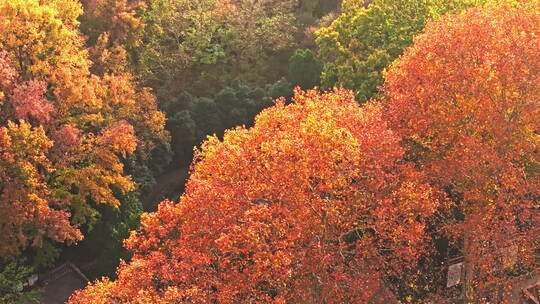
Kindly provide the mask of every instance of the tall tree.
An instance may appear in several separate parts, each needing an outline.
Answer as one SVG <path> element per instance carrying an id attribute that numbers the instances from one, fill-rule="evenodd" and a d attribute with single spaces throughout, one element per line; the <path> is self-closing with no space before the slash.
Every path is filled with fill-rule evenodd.
<path id="1" fill-rule="evenodd" d="M 0 203 L 6 212 L 2 214 L 0 245 L 1 264 L 28 248 L 48 248 L 49 242 L 79 241 L 82 237 L 78 228 L 82 224 L 91 225 L 98 214 L 92 205 L 102 203 L 117 207 L 120 203 L 115 191 L 125 193 L 134 190 L 134 184 L 123 168 L 123 160 L 136 150 L 147 155 L 151 153 L 158 141 L 167 137 L 164 128 L 164 115 L 158 111 L 153 96 L 146 90 L 139 89 L 126 74 L 113 74 L 95 75 L 90 72 L 91 63 L 79 32 L 77 18 L 82 12 L 80 2 L 73 0 L 53 0 L 46 3 L 36 0 L 0 0 L 0 121 L 1 153 L 0 168 Z"/>
<path id="2" fill-rule="evenodd" d="M 539 152 L 540 106 L 540 0 L 502 1 L 466 11 L 462 14 L 445 16 L 439 21 L 429 23 L 424 34 L 417 36 L 414 44 L 400 59 L 393 63 L 385 77 L 386 106 L 391 127 L 406 140 L 408 156 L 430 177 L 432 185 L 445 190 L 454 204 L 454 212 L 442 230 L 452 240 L 451 245 L 459 250 L 464 257 L 466 266 L 462 296 L 468 301 L 485 304 L 487 290 L 501 288 L 511 285 L 512 276 L 527 273 L 539 267 L 538 250 L 540 246 L 537 236 L 540 231 L 540 156 Z M 490 303 L 503 303 L 503 299 L 493 296 Z"/>
<path id="3" fill-rule="evenodd" d="M 421 32 L 428 20 L 440 17 L 444 13 L 457 11 L 466 7 L 486 2 L 485 0 L 450 0 L 446 1 L 432 0 L 376 0 L 372 1 L 352 0 L 345 0 L 342 5 L 341 14 L 330 26 L 320 29 L 317 33 L 317 42 L 320 54 L 324 62 L 324 68 L 321 76 L 323 87 L 330 87 L 340 85 L 357 91 L 357 97 L 361 103 L 376 95 L 378 87 L 383 84 L 382 72 L 390 63 L 401 55 L 404 49 L 412 43 L 414 35 Z"/>
<path id="4" fill-rule="evenodd" d="M 124 46 L 129 49 L 139 46 L 146 27 L 143 16 L 149 5 L 155 0 L 82 0 L 84 7 L 84 13 L 81 17 L 81 29 L 88 37 L 90 46 L 97 44 L 99 39 L 105 35 L 109 40 L 110 46 Z"/>
<path id="5" fill-rule="evenodd" d="M 119 267 L 117 281 L 101 280 L 74 294 L 70 303 L 339 303 L 392 303 L 392 296 L 387 287 L 393 287 L 389 276 L 402 274 L 412 267 L 427 250 L 425 229 L 428 219 L 440 204 L 431 188 L 421 181 L 425 178 L 404 160 L 399 138 L 389 130 L 381 116 L 382 108 L 375 104 L 359 107 L 350 91 L 340 90 L 321 94 L 315 91 L 297 91 L 293 104 L 285 105 L 282 101 L 258 115 L 254 127 L 249 129 L 241 127 L 227 131 L 222 142 L 216 137 L 209 138 L 197 154 L 191 178 L 179 203 L 163 202 L 156 213 L 143 215 L 142 229 L 132 233 L 126 244 L 134 254 L 132 261 Z"/>

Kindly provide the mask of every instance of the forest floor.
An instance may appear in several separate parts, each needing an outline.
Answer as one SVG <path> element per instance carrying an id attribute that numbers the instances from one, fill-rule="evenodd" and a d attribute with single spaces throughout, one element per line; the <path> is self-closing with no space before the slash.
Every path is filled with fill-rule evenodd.
<path id="1" fill-rule="evenodd" d="M 146 212 L 151 212 L 156 210 L 159 203 L 165 199 L 169 199 L 174 201 L 178 200 L 179 196 L 183 193 L 185 184 L 187 180 L 189 171 L 189 167 L 182 167 L 169 170 L 156 178 L 156 185 L 148 195 L 142 200 L 143 210 Z"/>
<path id="2" fill-rule="evenodd" d="M 171 168 L 156 178 L 156 183 L 152 191 L 145 196 L 142 200 L 143 210 L 146 212 L 151 212 L 156 210 L 159 203 L 165 199 L 169 199 L 177 202 L 179 197 L 184 191 L 185 182 L 187 181 L 189 170 L 188 166 Z M 62 251 L 61 262 L 73 262 L 82 271 L 92 279 L 96 276 L 92 273 L 95 271 L 97 262 L 96 257 L 91 254 L 85 254 L 74 247 L 70 247 L 66 246 Z M 66 289 L 68 293 L 80 288 L 81 286 Z M 48 293 L 57 293 L 55 290 L 49 290 Z M 58 293 L 57 298 L 66 295 Z M 57 301 L 52 303 L 62 303 Z M 80 282 L 76 281 L 75 283 L 79 284 Z"/>

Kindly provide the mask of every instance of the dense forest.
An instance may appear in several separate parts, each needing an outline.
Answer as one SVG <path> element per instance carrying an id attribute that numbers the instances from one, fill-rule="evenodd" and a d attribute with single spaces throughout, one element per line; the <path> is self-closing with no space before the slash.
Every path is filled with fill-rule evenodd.
<path id="1" fill-rule="evenodd" d="M 34 281 L 67 262 L 90 281 L 84 289 L 70 291 L 63 301 L 70 304 L 171 303 L 283 303 L 338 304 L 342 303 L 505 304 L 540 303 L 540 33 L 540 0 L 0 0 L 0 304 L 47 303 L 45 286 Z"/>

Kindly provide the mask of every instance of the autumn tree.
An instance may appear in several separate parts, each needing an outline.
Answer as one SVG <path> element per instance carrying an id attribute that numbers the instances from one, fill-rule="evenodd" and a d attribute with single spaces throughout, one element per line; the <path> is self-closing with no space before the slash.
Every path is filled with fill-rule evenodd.
<path id="1" fill-rule="evenodd" d="M 161 203 L 157 212 L 143 215 L 141 229 L 133 233 L 125 244 L 134 254 L 132 261 L 119 267 L 117 281 L 101 280 L 72 296 L 70 303 L 342 303 L 392 302 L 390 276 L 399 274 L 414 266 L 427 249 L 426 225 L 439 203 L 435 192 L 421 180 L 425 178 L 405 161 L 399 138 L 387 128 L 380 105 L 372 104 L 360 108 L 355 101 L 353 91 L 339 90 L 325 93 L 297 91 L 292 104 L 286 105 L 281 101 L 257 116 L 255 126 L 248 129 L 241 127 L 227 131 L 222 142 L 214 136 L 205 142 L 197 155 L 185 193 L 177 204 L 167 201 Z"/>
<path id="2" fill-rule="evenodd" d="M 146 26 L 143 16 L 152 1 L 140 0 L 83 0 L 84 9 L 84 13 L 81 17 L 81 30 L 88 35 L 89 45 L 96 45 L 99 39 L 103 39 L 106 35 L 112 45 L 122 45 L 127 47 L 128 49 L 139 46 Z"/>
<path id="3" fill-rule="evenodd" d="M 446 1 L 432 0 L 376 0 L 372 1 L 346 0 L 342 3 L 341 14 L 330 26 L 320 29 L 317 33 L 317 43 L 320 55 L 324 62 L 324 66 L 321 77 L 323 87 L 331 87 L 337 85 L 342 85 L 349 89 L 358 90 L 357 97 L 362 103 L 377 94 L 377 88 L 383 84 L 382 71 L 394 60 L 400 56 L 405 48 L 411 44 L 414 35 L 421 32 L 428 20 L 435 19 L 448 12 L 454 12 L 469 6 L 476 5 L 486 2 L 485 0 L 450 0 Z"/>
<path id="4" fill-rule="evenodd" d="M 91 63 L 79 32 L 77 18 L 83 12 L 79 2 L 72 0 L 50 0 L 46 4 L 36 0 L 0 0 L 0 127 L 0 208 L 4 210 L 0 216 L 0 266 L 27 249 L 40 250 L 53 248 L 52 244 L 60 242 L 72 243 L 82 239 L 80 225 L 92 226 L 99 214 L 94 208 L 95 204 L 106 204 L 117 207 L 121 202 L 117 193 L 126 193 L 136 189 L 133 181 L 124 171 L 123 161 L 134 152 L 149 156 L 159 141 L 167 138 L 164 128 L 164 115 L 157 110 L 154 97 L 148 90 L 141 89 L 126 75 L 107 74 L 95 75 L 90 72 Z"/>
<path id="5" fill-rule="evenodd" d="M 86 37 L 86 45 L 88 48 L 89 56 L 93 63 L 91 68 L 92 72 L 99 74 L 110 73 L 118 74 L 125 73 L 133 73 L 137 71 L 136 66 L 137 56 L 135 49 L 141 46 L 147 28 L 144 16 L 148 8 L 152 1 L 140 0 L 82 0 L 84 12 L 79 18 L 81 22 L 80 28 L 82 32 Z"/>
<path id="6" fill-rule="evenodd" d="M 142 86 L 138 72 L 136 61 L 137 55 L 136 49 L 141 46 L 146 27 L 144 15 L 152 1 L 130 0 L 88 0 L 82 2 L 84 6 L 84 14 L 80 17 L 81 23 L 80 29 L 87 37 L 85 43 L 88 48 L 89 56 L 92 62 L 90 69 L 95 74 L 105 78 L 112 90 L 119 90 L 123 96 L 131 96 L 138 103 L 130 103 L 130 109 L 123 112 L 134 116 L 143 115 L 150 115 L 148 120 L 138 120 L 136 128 L 139 132 L 139 137 L 144 137 L 143 142 L 150 144 L 137 150 L 136 153 L 130 155 L 125 162 L 126 170 L 138 184 L 140 190 L 143 195 L 149 191 L 155 184 L 154 176 L 162 172 L 172 159 L 172 151 L 169 143 L 170 139 L 167 132 L 163 130 L 164 118 L 157 109 L 157 102 L 150 88 Z M 157 130 L 156 125 L 162 129 Z M 159 112 L 159 116 L 154 115 Z"/>
<path id="7" fill-rule="evenodd" d="M 540 231 L 540 212 L 538 206 L 540 195 L 539 115 L 540 107 L 540 1 L 502 1 L 466 11 L 458 15 L 449 15 L 436 22 L 431 22 L 400 59 L 393 63 L 385 77 L 386 108 L 391 127 L 404 138 L 408 157 L 429 176 L 431 185 L 445 191 L 454 204 L 453 211 L 440 230 L 451 240 L 450 245 L 462 254 L 466 263 L 461 296 L 468 302 L 486 303 L 486 295 L 491 294 L 491 303 L 504 303 L 498 296 L 512 285 L 512 277 L 527 273 L 539 267 L 538 250 L 540 246 L 537 236 Z"/>

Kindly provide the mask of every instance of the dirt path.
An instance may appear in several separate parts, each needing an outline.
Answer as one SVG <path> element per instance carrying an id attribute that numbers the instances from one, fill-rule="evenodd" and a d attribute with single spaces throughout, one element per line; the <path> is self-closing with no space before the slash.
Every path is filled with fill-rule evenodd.
<path id="1" fill-rule="evenodd" d="M 168 171 L 156 178 L 156 184 L 152 191 L 144 198 L 142 202 L 144 211 L 149 212 L 156 211 L 158 203 L 165 199 L 177 200 L 179 196 L 184 190 L 184 185 L 187 179 L 189 168 L 187 167 L 183 167 Z"/>

